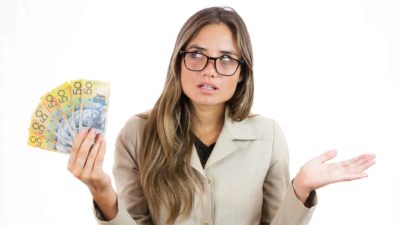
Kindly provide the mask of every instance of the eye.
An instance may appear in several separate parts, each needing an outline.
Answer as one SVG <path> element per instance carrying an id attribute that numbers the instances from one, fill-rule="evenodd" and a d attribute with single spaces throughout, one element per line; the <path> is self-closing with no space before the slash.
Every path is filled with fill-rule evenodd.
<path id="1" fill-rule="evenodd" d="M 194 59 L 198 59 L 204 57 L 201 53 L 202 52 L 195 51 L 194 52 L 190 52 L 188 53 L 190 57 Z"/>
<path id="2" fill-rule="evenodd" d="M 223 55 L 220 57 L 218 58 L 222 61 L 220 62 L 226 63 L 230 63 L 235 61 L 233 58 L 227 55 Z"/>

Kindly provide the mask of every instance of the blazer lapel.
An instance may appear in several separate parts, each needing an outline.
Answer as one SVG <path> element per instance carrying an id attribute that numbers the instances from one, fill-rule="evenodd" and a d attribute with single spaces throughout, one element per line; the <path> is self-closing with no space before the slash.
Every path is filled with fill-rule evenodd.
<path id="1" fill-rule="evenodd" d="M 204 170 L 201 164 L 198 154 L 194 145 L 192 147 L 191 160 L 190 162 L 192 167 L 198 171 L 201 175 L 205 176 Z"/>
<path id="2" fill-rule="evenodd" d="M 248 119 L 244 119 L 243 121 L 237 122 L 233 121 L 229 116 L 229 111 L 230 110 L 226 109 L 224 126 L 211 154 L 206 164 L 204 170 L 210 167 L 239 149 L 235 142 L 238 141 L 247 141 L 256 140 L 258 137 L 258 133 L 252 121 Z M 197 160 L 199 160 L 196 152 L 192 152 L 197 156 Z"/>

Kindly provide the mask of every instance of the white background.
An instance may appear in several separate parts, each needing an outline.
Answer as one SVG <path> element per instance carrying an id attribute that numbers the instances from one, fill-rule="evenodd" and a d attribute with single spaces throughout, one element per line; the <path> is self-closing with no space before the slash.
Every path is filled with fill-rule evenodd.
<path id="1" fill-rule="evenodd" d="M 111 174 L 114 141 L 118 132 L 130 115 L 150 109 L 159 95 L 163 86 L 169 60 L 177 33 L 187 18 L 201 8 L 208 6 L 231 6 L 237 10 L 246 22 L 253 42 L 255 65 L 255 95 L 254 112 L 276 119 L 283 127 L 290 149 L 292 178 L 305 161 L 333 147 L 339 149 L 338 161 L 366 152 L 377 153 L 377 164 L 369 170 L 369 178 L 349 183 L 335 184 L 318 190 L 319 204 L 312 220 L 311 225 L 400 224 L 400 92 L 400 6 L 397 0 L 281 1 L 256 2 L 244 1 L 112 1 L 0 0 L 0 125 L 0 225 L 32 224 L 45 225 L 95 224 L 91 210 L 91 197 L 85 186 L 73 177 L 66 168 L 68 156 L 30 147 L 26 145 L 30 117 L 41 95 L 65 81 L 82 78 L 106 80 L 112 82 L 107 136 L 108 150 L 104 167 Z"/>

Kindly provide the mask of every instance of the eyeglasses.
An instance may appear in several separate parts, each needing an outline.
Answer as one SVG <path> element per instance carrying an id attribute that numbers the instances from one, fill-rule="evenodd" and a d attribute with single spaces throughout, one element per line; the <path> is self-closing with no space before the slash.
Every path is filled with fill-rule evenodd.
<path id="1" fill-rule="evenodd" d="M 231 76 L 235 74 L 239 66 L 243 64 L 243 60 L 239 60 L 227 55 L 223 55 L 219 57 L 210 57 L 202 53 L 195 51 L 184 51 L 182 50 L 178 53 L 183 57 L 185 66 L 188 69 L 192 71 L 201 71 L 205 69 L 210 59 L 214 61 L 214 67 L 217 73 L 224 76 Z"/>

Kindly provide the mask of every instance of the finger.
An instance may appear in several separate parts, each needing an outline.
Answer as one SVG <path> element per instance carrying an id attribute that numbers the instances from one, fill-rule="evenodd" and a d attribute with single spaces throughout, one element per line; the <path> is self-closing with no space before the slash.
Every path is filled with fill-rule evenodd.
<path id="1" fill-rule="evenodd" d="M 364 161 L 372 159 L 376 157 L 375 154 L 364 154 L 360 155 L 356 157 L 349 160 L 350 163 L 363 163 Z"/>
<path id="2" fill-rule="evenodd" d="M 102 135 L 100 137 L 101 141 L 98 153 L 95 160 L 93 168 L 93 172 L 101 172 L 102 170 L 102 166 L 104 159 L 106 147 L 106 142 Z"/>
<path id="3" fill-rule="evenodd" d="M 70 155 L 68 163 L 68 168 L 71 169 L 73 168 L 71 168 L 75 163 L 76 159 L 80 148 L 83 141 L 87 135 L 88 133 L 88 129 L 83 129 L 78 135 L 74 137 Z"/>
<path id="4" fill-rule="evenodd" d="M 321 155 L 317 157 L 317 161 L 318 160 L 322 163 L 324 163 L 336 157 L 337 153 L 337 150 L 335 149 L 331 150 L 330 150 Z"/>
<path id="5" fill-rule="evenodd" d="M 368 159 L 370 160 L 365 161 L 360 165 L 359 166 L 359 170 L 358 172 L 364 171 L 366 170 L 376 163 L 377 162 L 373 159 Z"/>
<path id="6" fill-rule="evenodd" d="M 341 181 L 350 181 L 364 178 L 368 177 L 368 174 L 364 172 L 360 173 L 351 173 L 343 174 L 341 178 Z"/>
<path id="7" fill-rule="evenodd" d="M 84 166 L 82 170 L 82 179 L 84 179 L 84 180 L 89 178 L 92 172 L 93 167 L 95 159 L 98 153 L 101 142 L 101 138 L 99 136 L 102 134 L 98 134 L 96 138 L 96 140 L 94 144 L 91 148 L 89 152 Z"/>
<path id="8" fill-rule="evenodd" d="M 349 165 L 345 167 L 342 167 L 343 171 L 342 174 L 341 179 L 345 181 L 353 180 L 362 178 L 367 177 L 367 173 L 364 171 L 376 163 L 375 162 L 373 159 L 363 163 L 362 165 Z"/>
<path id="9" fill-rule="evenodd" d="M 365 154 L 355 158 L 359 158 L 358 159 L 353 161 L 353 163 L 348 164 L 349 166 L 347 169 L 347 173 L 344 173 L 342 179 L 345 181 L 349 181 L 363 178 L 368 177 L 368 174 L 364 171 L 366 170 L 376 163 L 375 161 L 375 157 L 377 157 L 373 154 Z"/>
<path id="10" fill-rule="evenodd" d="M 93 146 L 96 135 L 96 130 L 93 128 L 92 128 L 87 135 L 82 143 L 82 144 L 78 153 L 77 158 L 75 162 L 75 172 L 79 174 L 79 172 L 81 172 L 87 160 L 88 155 L 91 148 Z"/>
<path id="11" fill-rule="evenodd" d="M 368 168 L 374 164 L 375 162 L 375 155 L 371 154 L 365 154 L 361 155 L 352 159 L 341 162 L 341 165 L 345 168 L 349 169 L 350 171 L 354 171 L 359 172 L 364 170 Z"/>
<path id="12" fill-rule="evenodd" d="M 341 166 L 348 169 L 348 168 L 357 167 L 365 162 L 374 158 L 376 156 L 372 154 L 363 154 L 356 157 L 340 162 L 339 161 L 340 166 Z"/>

